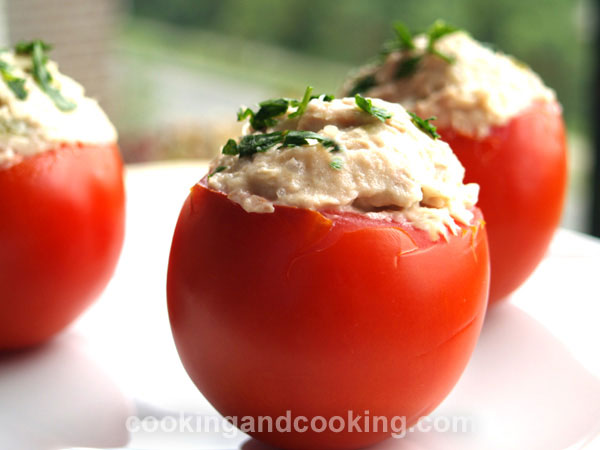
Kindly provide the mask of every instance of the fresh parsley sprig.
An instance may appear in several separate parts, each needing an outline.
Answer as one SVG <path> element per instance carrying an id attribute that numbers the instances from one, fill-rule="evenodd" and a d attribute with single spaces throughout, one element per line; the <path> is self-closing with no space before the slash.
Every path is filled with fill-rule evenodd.
<path id="1" fill-rule="evenodd" d="M 216 167 L 214 171 L 210 173 L 207 177 L 207 179 L 209 179 L 213 176 L 227 169 L 227 166 L 219 165 L 221 166 Z"/>
<path id="2" fill-rule="evenodd" d="M 300 117 L 305 111 L 308 104 L 313 97 L 312 96 L 313 87 L 309 85 L 306 89 L 302 99 L 300 102 L 293 100 L 290 102 L 292 106 L 296 106 L 298 108 L 293 112 L 288 115 L 289 118 Z"/>
<path id="3" fill-rule="evenodd" d="M 313 88 L 308 86 L 301 100 L 282 98 L 272 99 L 261 102 L 257 111 L 254 111 L 250 108 L 240 109 L 236 115 L 239 122 L 249 117 L 250 124 L 254 130 L 261 131 L 277 123 L 277 118 L 282 116 L 287 112 L 289 107 L 294 107 L 298 108 L 287 116 L 291 118 L 299 117 L 304 113 L 309 102 L 314 99 L 320 99 L 323 101 L 331 101 L 334 97 L 328 94 L 318 95 L 312 95 Z"/>
<path id="4" fill-rule="evenodd" d="M 436 120 L 436 117 L 431 117 L 427 119 L 423 119 L 416 114 L 411 112 L 408 112 L 411 118 L 412 123 L 418 127 L 422 131 L 427 134 L 433 139 L 437 139 L 441 137 L 437 131 L 437 127 L 429 122 Z"/>
<path id="5" fill-rule="evenodd" d="M 48 43 L 38 39 L 39 40 L 28 41 L 24 41 L 18 42 L 15 46 L 15 52 L 18 54 L 32 54 L 35 46 L 41 46 L 43 51 L 46 52 L 51 51 L 54 47 Z"/>
<path id="6" fill-rule="evenodd" d="M 439 39 L 449 34 L 456 32 L 460 30 L 459 28 L 445 22 L 445 21 L 438 19 L 433 23 L 425 33 L 428 38 L 428 48 L 432 48 Z"/>
<path id="7" fill-rule="evenodd" d="M 400 61 L 396 70 L 395 77 L 400 78 L 411 76 L 417 71 L 425 55 L 429 54 L 437 57 L 450 64 L 455 62 L 455 58 L 451 55 L 443 53 L 436 49 L 435 45 L 439 39 L 446 35 L 459 31 L 459 28 L 450 25 L 441 20 L 437 20 L 423 33 L 428 41 L 424 51 L 417 50 L 414 40 L 415 34 L 405 24 L 398 22 L 394 24 L 394 31 L 395 35 L 392 40 L 385 42 L 380 53 L 380 62 L 372 69 L 374 70 L 382 64 L 390 53 L 398 52 L 402 52 L 403 56 Z M 353 87 L 349 90 L 348 95 L 351 96 L 360 93 L 364 93 L 377 84 L 373 73 L 362 76 L 355 80 Z"/>
<path id="8" fill-rule="evenodd" d="M 310 140 L 314 140 L 320 143 L 326 148 L 329 148 L 332 153 L 341 150 L 340 146 L 332 139 L 310 131 L 292 130 L 285 130 L 268 133 L 244 135 L 238 143 L 233 139 L 229 139 L 222 149 L 222 153 L 228 155 L 239 155 L 239 157 L 247 157 L 258 153 L 266 151 L 280 144 L 279 148 L 284 148 L 310 145 Z"/>
<path id="9" fill-rule="evenodd" d="M 342 168 L 344 163 L 342 159 L 337 157 L 336 157 L 332 159 L 329 164 L 330 167 L 336 170 L 341 170 Z"/>
<path id="10" fill-rule="evenodd" d="M 289 106 L 289 99 L 280 98 L 278 99 L 271 99 L 259 103 L 259 109 L 255 112 L 249 108 L 239 111 L 237 115 L 238 121 L 240 121 L 250 117 L 250 123 L 253 129 L 258 130 L 262 130 L 268 127 L 276 124 L 276 118 L 286 113 Z"/>
<path id="11" fill-rule="evenodd" d="M 48 58 L 45 52 L 53 48 L 48 44 L 40 40 L 35 40 L 30 42 L 21 42 L 16 45 L 15 50 L 18 54 L 23 54 L 30 55 L 32 59 L 32 73 L 36 83 L 40 86 L 41 90 L 45 92 L 55 104 L 57 108 L 64 112 L 72 111 L 76 108 L 76 104 L 62 96 L 61 92 L 57 88 L 53 86 L 53 78 L 46 66 Z"/>
<path id="12" fill-rule="evenodd" d="M 385 56 L 390 53 L 397 51 L 407 51 L 414 50 L 416 47 L 414 43 L 414 36 L 410 29 L 406 25 L 401 22 L 394 23 L 394 28 L 395 36 L 393 40 L 388 41 L 384 43 L 381 53 L 384 57 Z"/>
<path id="13" fill-rule="evenodd" d="M 310 145 L 309 139 L 317 141 L 325 148 L 329 148 L 331 152 L 336 152 L 340 150 L 340 146 L 332 139 L 314 132 L 298 130 L 287 130 L 283 132 L 282 148 L 298 146 Z"/>
<path id="14" fill-rule="evenodd" d="M 322 94 L 318 96 L 311 96 L 311 100 L 315 98 L 320 100 L 324 102 L 330 102 L 334 100 L 335 98 L 335 96 L 331 94 Z"/>
<path id="15" fill-rule="evenodd" d="M 375 78 L 374 74 L 369 74 L 359 78 L 355 81 L 353 86 L 348 93 L 348 96 L 354 96 L 354 95 L 368 91 L 371 88 L 377 85 L 377 82 Z"/>
<path id="16" fill-rule="evenodd" d="M 238 155 L 239 151 L 237 143 L 235 140 L 230 138 L 227 142 L 223 147 L 222 149 L 222 153 L 226 155 Z"/>
<path id="17" fill-rule="evenodd" d="M 415 49 L 414 44 L 411 39 L 412 49 L 405 46 L 397 48 L 398 50 L 407 52 L 397 68 L 396 74 L 396 78 L 401 78 L 409 76 L 415 73 L 418 69 L 423 57 L 427 54 L 433 55 L 443 60 L 447 63 L 451 64 L 455 62 L 454 56 L 443 53 L 436 49 L 435 45 L 440 38 L 449 34 L 459 31 L 459 28 L 455 27 L 440 20 L 437 20 L 423 33 L 427 39 L 427 44 L 424 52 L 412 56 L 408 52 Z M 405 30 L 406 35 L 412 38 L 413 35 L 405 25 L 399 28 Z M 398 33 L 398 28 L 399 24 L 396 24 L 396 33 Z"/>
<path id="18" fill-rule="evenodd" d="M 383 122 L 388 119 L 393 115 L 386 110 L 382 108 L 377 107 L 372 104 L 372 100 L 362 97 L 358 92 L 355 96 L 355 102 L 358 107 L 365 112 L 375 117 L 379 120 Z"/>
<path id="19" fill-rule="evenodd" d="M 427 50 L 426 48 L 427 53 L 437 56 L 445 61 L 450 64 L 455 62 L 455 58 L 451 55 L 447 55 L 438 51 L 435 47 L 436 42 L 442 37 L 460 30 L 458 28 L 448 24 L 441 20 L 436 20 L 430 27 L 427 31 L 426 35 L 428 39 Z"/>
<path id="20" fill-rule="evenodd" d="M 242 138 L 237 146 L 238 152 L 240 157 L 245 157 L 250 156 L 258 152 L 264 152 L 275 146 L 275 145 L 283 143 L 283 132 L 279 131 L 275 132 L 262 134 L 255 134 L 247 135 Z"/>
<path id="21" fill-rule="evenodd" d="M 290 106 L 298 108 L 287 116 L 291 118 L 299 117 L 304 113 L 309 102 L 314 99 L 318 99 L 325 102 L 331 102 L 335 98 L 333 95 L 329 94 L 312 95 L 313 87 L 308 85 L 304 94 L 302 100 L 290 99 Z"/>
<path id="22" fill-rule="evenodd" d="M 10 89 L 19 100 L 25 100 L 29 94 L 25 88 L 25 79 L 18 77 L 12 73 L 12 68 L 9 64 L 4 61 L 0 60 L 0 74 L 3 80 Z"/>

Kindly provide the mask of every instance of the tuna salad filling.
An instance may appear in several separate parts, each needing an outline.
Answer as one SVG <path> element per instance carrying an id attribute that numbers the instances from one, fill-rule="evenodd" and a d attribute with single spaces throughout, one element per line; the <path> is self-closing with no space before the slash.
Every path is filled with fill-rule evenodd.
<path id="1" fill-rule="evenodd" d="M 60 73 L 57 64 L 47 59 L 48 45 L 40 41 L 17 44 L 16 50 L 0 50 L 0 165 L 15 163 L 27 156 L 50 150 L 60 143 L 72 143 L 103 144 L 117 142 L 117 132 L 96 101 L 86 96 L 82 86 L 70 78 Z"/>
<path id="2" fill-rule="evenodd" d="M 262 120 L 260 112 L 240 112 L 241 118 L 251 114 L 250 122 L 240 140 L 231 140 L 222 148 L 222 154 L 212 161 L 206 182 L 209 188 L 225 193 L 229 198 L 250 213 L 272 213 L 276 204 L 323 211 L 353 211 L 391 221 L 407 221 L 420 229 L 427 230 L 433 239 L 460 231 L 459 224 L 469 224 L 473 216 L 471 209 L 476 204 L 479 187 L 475 184 L 463 184 L 464 169 L 447 144 L 438 139 L 434 128 L 429 122 L 407 112 L 400 105 L 363 97 L 335 99 L 321 97 L 308 100 L 296 108 L 279 105 L 283 112 L 275 119 Z"/>
<path id="3" fill-rule="evenodd" d="M 444 34 L 433 42 L 431 35 L 434 31 L 411 38 L 409 33 L 403 45 L 393 51 L 387 52 L 381 63 L 365 67 L 344 84 L 343 92 L 347 95 L 359 92 L 365 95 L 403 104 L 406 109 L 424 117 L 435 117 L 436 127 L 451 128 L 465 135 L 480 138 L 489 134 L 491 127 L 505 124 L 536 101 L 556 101 L 554 92 L 545 86 L 539 77 L 524 64 L 505 54 L 494 51 L 478 42 L 464 31 L 444 29 Z"/>

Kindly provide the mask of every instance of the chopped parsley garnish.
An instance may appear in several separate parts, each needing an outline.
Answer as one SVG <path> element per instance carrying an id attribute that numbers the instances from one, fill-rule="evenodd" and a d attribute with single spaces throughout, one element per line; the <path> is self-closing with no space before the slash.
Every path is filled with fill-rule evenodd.
<path id="1" fill-rule="evenodd" d="M 311 99 L 316 98 L 322 101 L 326 102 L 330 102 L 335 99 L 335 96 L 331 94 L 322 94 L 319 96 L 312 96 Z"/>
<path id="2" fill-rule="evenodd" d="M 282 148 L 311 145 L 311 140 L 316 141 L 333 153 L 342 149 L 333 139 L 311 131 L 295 130 L 284 130 L 267 133 L 256 133 L 243 136 L 238 143 L 233 139 L 229 139 L 222 149 L 222 154 L 244 157 L 250 156 L 260 152 L 264 152 L 277 145 Z M 317 96 L 312 94 L 313 88 L 308 85 L 301 100 L 282 98 L 268 100 L 259 103 L 259 108 L 256 112 L 248 108 L 239 110 L 237 117 L 239 121 L 249 117 L 252 128 L 257 131 L 263 131 L 268 127 L 277 124 L 277 118 L 287 113 L 289 107 L 296 107 L 295 111 L 291 112 L 287 117 L 292 118 L 300 117 L 305 112 L 310 100 L 317 99 L 328 103 L 334 99 L 333 95 L 324 94 Z"/>
<path id="3" fill-rule="evenodd" d="M 336 170 L 341 170 L 343 166 L 343 160 L 340 158 L 334 158 L 330 161 L 329 166 L 332 168 Z"/>
<path id="4" fill-rule="evenodd" d="M 311 131 L 291 130 L 287 130 L 283 132 L 282 147 L 286 147 L 310 145 L 308 139 L 316 140 L 318 142 L 325 148 L 330 148 L 332 152 L 339 151 L 340 149 L 339 145 L 332 139 Z"/>
<path id="5" fill-rule="evenodd" d="M 222 153 L 228 155 L 237 155 L 239 152 L 236 141 L 233 139 L 229 139 L 222 149 Z"/>
<path id="6" fill-rule="evenodd" d="M 385 109 L 373 106 L 371 99 L 367 99 L 363 97 L 357 93 L 355 96 L 355 102 L 358 107 L 365 112 L 375 117 L 379 120 L 383 122 L 387 119 L 391 118 L 392 114 Z"/>
<path id="7" fill-rule="evenodd" d="M 400 22 L 394 23 L 394 29 L 395 35 L 393 39 L 384 43 L 383 47 L 380 53 L 381 60 L 379 66 L 391 52 L 402 52 L 403 54 L 395 73 L 395 78 L 403 78 L 413 75 L 418 69 L 424 56 L 428 54 L 433 55 L 443 60 L 448 63 L 453 63 L 456 59 L 451 55 L 445 54 L 436 49 L 435 45 L 439 39 L 448 34 L 459 31 L 459 29 L 440 20 L 437 20 L 423 33 L 427 40 L 427 44 L 424 50 L 418 50 L 415 44 L 414 39 L 415 34 L 407 26 Z M 374 74 L 372 73 L 356 79 L 354 85 L 349 91 L 347 95 L 351 96 L 360 93 L 364 93 L 377 84 Z"/>
<path id="8" fill-rule="evenodd" d="M 249 108 L 240 109 L 236 115 L 239 122 L 249 117 L 252 128 L 258 131 L 264 130 L 268 127 L 273 126 L 277 123 L 277 118 L 284 115 L 288 110 L 289 106 L 298 108 L 287 116 L 293 118 L 301 116 L 305 111 L 308 104 L 312 99 L 319 99 L 323 101 L 329 101 L 333 100 L 334 96 L 325 94 L 319 96 L 311 95 L 313 88 L 309 85 L 305 91 L 303 98 L 299 100 L 284 98 L 271 99 L 259 103 L 259 108 L 256 112 Z"/>
<path id="9" fill-rule="evenodd" d="M 23 100 L 27 98 L 28 93 L 25 87 L 25 79 L 15 76 L 12 72 L 10 65 L 4 61 L 0 61 L 0 74 L 3 80 L 11 90 L 18 99 Z"/>
<path id="10" fill-rule="evenodd" d="M 440 20 L 437 20 L 423 33 L 427 39 L 427 44 L 424 52 L 413 55 L 406 55 L 400 63 L 396 73 L 397 78 L 405 77 L 415 73 L 423 57 L 426 54 L 434 55 L 450 64 L 454 62 L 455 58 L 451 55 L 447 55 L 437 50 L 434 46 L 440 38 L 449 34 L 459 31 L 459 29 Z M 396 40 L 386 45 L 399 51 L 412 52 L 416 48 L 413 41 L 413 35 L 407 27 L 400 23 L 395 24 Z"/>
<path id="11" fill-rule="evenodd" d="M 18 42 L 15 46 L 15 52 L 18 54 L 32 54 L 33 50 L 36 45 L 40 45 L 43 51 L 48 51 L 52 50 L 53 46 L 52 45 L 41 40 L 34 40 L 29 42 L 25 41 Z"/>
<path id="12" fill-rule="evenodd" d="M 75 103 L 63 97 L 59 90 L 52 85 L 53 79 L 46 66 L 48 58 L 45 52 L 53 48 L 48 44 L 40 40 L 35 40 L 30 42 L 21 42 L 16 45 L 15 49 L 18 54 L 24 54 L 31 55 L 32 59 L 32 73 L 35 80 L 40 87 L 50 98 L 53 101 L 57 108 L 64 112 L 71 111 L 77 107 Z"/>
<path id="13" fill-rule="evenodd" d="M 399 64 L 395 74 L 395 78 L 402 78 L 410 76 L 416 72 L 420 63 L 422 59 L 422 55 L 418 55 L 420 56 L 408 57 L 404 58 Z"/>
<path id="14" fill-rule="evenodd" d="M 284 114 L 287 112 L 290 100 L 281 98 L 279 99 L 273 99 L 264 101 L 259 104 L 259 109 L 255 112 L 249 108 L 239 111 L 237 115 L 238 121 L 244 120 L 245 118 L 250 117 L 250 123 L 253 129 L 258 130 L 262 130 L 268 127 L 276 124 L 275 118 Z"/>
<path id="15" fill-rule="evenodd" d="M 261 134 L 254 134 L 243 136 L 237 147 L 238 151 L 240 157 L 250 156 L 258 152 L 264 152 L 276 145 L 283 142 L 283 132 L 278 131 L 276 132 Z"/>
<path id="16" fill-rule="evenodd" d="M 425 33 L 428 40 L 426 49 L 426 53 L 437 56 L 439 58 L 450 64 L 455 63 L 455 58 L 451 55 L 447 55 L 438 51 L 435 47 L 435 45 L 439 39 L 449 34 L 459 31 L 460 29 L 443 21 L 438 19 L 433 23 Z"/>
<path id="17" fill-rule="evenodd" d="M 400 22 L 394 23 L 394 29 L 399 46 L 400 49 L 405 50 L 411 50 L 415 49 L 415 45 L 413 41 L 413 35 L 409 28 L 404 24 Z"/>
<path id="18" fill-rule="evenodd" d="M 437 139 L 441 137 L 437 132 L 437 128 L 433 124 L 429 123 L 437 118 L 435 117 L 431 117 L 427 119 L 424 119 L 415 114 L 411 112 L 407 112 L 411 117 L 411 121 L 422 131 L 427 134 L 433 139 Z"/>
<path id="19" fill-rule="evenodd" d="M 428 50 L 432 51 L 435 44 L 440 38 L 449 34 L 459 31 L 459 28 L 453 26 L 441 20 L 436 20 L 430 27 L 425 34 L 428 38 Z"/>
<path id="20" fill-rule="evenodd" d="M 221 172 L 227 169 L 227 166 L 221 166 L 223 165 L 216 167 L 214 171 L 208 175 L 207 179 L 209 179 L 216 174 Z"/>
<path id="21" fill-rule="evenodd" d="M 304 112 L 308 104 L 313 97 L 311 96 L 313 88 L 310 86 L 308 86 L 305 91 L 303 98 L 300 102 L 294 101 L 291 102 L 292 106 L 297 106 L 296 110 L 288 115 L 289 118 L 300 117 Z"/>
<path id="22" fill-rule="evenodd" d="M 397 51 L 407 51 L 414 50 L 416 47 L 413 40 L 414 37 L 413 34 L 408 27 L 404 24 L 400 22 L 396 22 L 394 25 L 395 37 L 393 40 L 384 43 L 381 53 L 384 56 L 390 53 Z"/>
<path id="23" fill-rule="evenodd" d="M 356 80 L 354 85 L 350 91 L 348 92 L 348 96 L 352 96 L 356 94 L 362 93 L 377 85 L 377 83 L 374 75 L 370 74 L 362 77 Z"/>
<path id="24" fill-rule="evenodd" d="M 239 144 L 230 138 L 223 148 L 222 153 L 229 155 L 239 155 L 239 157 L 246 157 L 260 152 L 264 152 L 277 145 L 281 148 L 310 145 L 309 140 L 315 140 L 320 143 L 326 148 L 330 148 L 332 153 L 340 150 L 339 145 L 332 139 L 310 131 L 290 130 L 271 132 L 270 133 L 246 135 L 241 138 Z"/>

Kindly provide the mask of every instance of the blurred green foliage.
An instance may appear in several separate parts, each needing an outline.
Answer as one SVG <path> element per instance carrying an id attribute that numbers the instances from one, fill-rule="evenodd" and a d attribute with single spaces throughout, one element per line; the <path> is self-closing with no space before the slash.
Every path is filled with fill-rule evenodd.
<path id="1" fill-rule="evenodd" d="M 556 90 L 565 110 L 565 115 L 569 125 L 583 129 L 588 108 L 591 58 L 576 13 L 582 2 L 562 0 L 505 0 L 493 2 L 478 0 L 347 0 L 343 1 L 323 0 L 169 0 L 131 0 L 132 15 L 166 22 L 184 27 L 208 30 L 246 40 L 264 42 L 331 61 L 354 65 L 363 64 L 377 53 L 382 43 L 391 36 L 391 24 L 399 19 L 415 30 L 424 29 L 438 17 L 471 32 L 477 39 L 495 44 L 499 48 L 525 62 L 541 75 L 547 84 Z"/>

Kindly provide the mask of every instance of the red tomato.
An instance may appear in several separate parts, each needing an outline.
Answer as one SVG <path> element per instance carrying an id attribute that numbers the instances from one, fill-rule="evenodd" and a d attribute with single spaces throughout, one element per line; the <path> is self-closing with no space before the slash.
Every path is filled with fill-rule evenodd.
<path id="1" fill-rule="evenodd" d="M 543 257 L 561 218 L 567 179 L 567 155 L 565 133 L 560 107 L 554 103 L 538 102 L 514 118 L 506 125 L 493 128 L 488 136 L 480 140 L 465 136 L 447 128 L 439 130 L 443 140 L 449 143 L 466 170 L 465 182 L 477 182 L 481 188 L 478 205 L 484 212 L 489 239 L 491 266 L 490 303 L 506 297 L 527 279 Z"/>
<path id="2" fill-rule="evenodd" d="M 221 193 L 196 184 L 183 207 L 174 235 L 169 263 L 167 291 L 170 319 L 176 345 L 185 368 L 200 390 L 223 416 L 248 417 L 270 416 L 273 420 L 289 411 L 292 417 L 347 417 L 350 410 L 357 416 L 367 411 L 372 416 L 405 416 L 409 426 L 436 407 L 453 387 L 470 357 L 481 327 L 487 301 L 488 283 L 487 241 L 478 209 L 472 227 L 464 227 L 462 235 L 432 242 L 427 233 L 406 224 L 377 221 L 360 215 L 325 213 L 276 205 L 274 213 L 248 213 Z M 283 448 L 359 448 L 390 436 L 380 428 L 378 432 L 266 432 L 249 433 L 259 439 Z"/>
<path id="3" fill-rule="evenodd" d="M 121 159 L 116 145 L 66 145 L 29 157 L 14 165 L 0 169 L 0 350 L 24 347 L 40 343 L 62 330 L 84 310 L 106 285 L 115 267 L 122 245 L 124 230 L 124 191 Z"/>

